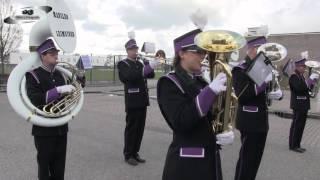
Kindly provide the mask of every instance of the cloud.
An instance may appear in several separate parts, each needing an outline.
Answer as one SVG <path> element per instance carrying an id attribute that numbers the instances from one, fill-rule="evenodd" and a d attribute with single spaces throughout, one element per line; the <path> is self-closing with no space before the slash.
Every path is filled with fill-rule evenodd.
<path id="1" fill-rule="evenodd" d="M 83 29 L 86 30 L 102 34 L 107 28 L 105 24 L 103 24 L 96 22 L 88 20 L 86 20 L 82 25 Z"/>
<path id="2" fill-rule="evenodd" d="M 219 10 L 220 5 L 212 6 L 217 0 L 205 1 L 209 3 L 207 4 L 199 3 L 198 1 L 176 0 L 175 1 L 169 0 L 155 1 L 157 0 L 142 0 L 137 4 L 130 4 L 123 5 L 119 7 L 117 12 L 121 18 L 121 19 L 129 28 L 140 29 L 148 29 L 157 30 L 166 29 L 170 28 L 174 26 L 182 26 L 187 24 L 191 22 L 189 16 L 199 8 L 209 15 L 212 20 L 211 23 L 213 25 L 219 25 L 222 21 L 222 15 Z"/>
<path id="3" fill-rule="evenodd" d="M 89 12 L 88 6 L 89 0 L 67 0 L 65 1 L 69 8 L 72 14 L 74 19 L 79 20 L 84 20 L 88 18 Z"/>
<path id="4" fill-rule="evenodd" d="M 206 29 L 223 29 L 235 31 L 241 33 L 245 33 L 248 27 L 260 26 L 265 24 L 269 26 L 270 33 L 288 33 L 301 32 L 320 31 L 320 22 L 318 18 L 320 14 L 320 1 L 312 0 L 284 0 L 280 1 L 276 0 L 139 0 L 65 0 L 68 5 L 75 20 L 78 38 L 78 40 L 76 52 L 89 54 L 92 53 L 96 54 L 125 53 L 123 45 L 128 39 L 127 32 L 132 30 L 136 31 L 136 38 L 140 47 L 146 41 L 155 43 L 157 49 L 164 49 L 169 56 L 173 54 L 173 39 L 196 28 L 188 17 L 199 8 L 208 15 L 208 24 Z M 16 7 L 43 5 L 47 0 L 12 0 Z M 20 49 L 28 50 L 28 36 L 31 25 L 24 24 L 24 41 Z"/>

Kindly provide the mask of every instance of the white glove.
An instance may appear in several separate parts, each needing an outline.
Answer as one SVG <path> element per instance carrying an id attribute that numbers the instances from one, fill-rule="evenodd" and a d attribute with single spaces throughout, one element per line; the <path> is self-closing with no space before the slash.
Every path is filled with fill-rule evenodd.
<path id="1" fill-rule="evenodd" d="M 310 75 L 310 79 L 313 80 L 319 79 L 319 74 L 315 73 L 313 73 Z"/>
<path id="2" fill-rule="evenodd" d="M 71 93 L 77 89 L 72 85 L 62 85 L 64 86 L 60 86 L 56 87 L 58 93 L 62 94 Z"/>
<path id="3" fill-rule="evenodd" d="M 161 64 L 160 61 L 161 60 L 156 60 L 158 59 L 154 60 L 150 60 L 149 63 L 150 67 L 153 69 L 154 69 Z"/>
<path id="4" fill-rule="evenodd" d="M 206 80 L 207 83 L 210 83 L 210 74 L 209 70 L 205 70 L 203 71 L 202 72 L 202 76 L 204 80 Z"/>
<path id="5" fill-rule="evenodd" d="M 219 73 L 216 77 L 209 85 L 209 88 L 210 86 L 211 90 L 213 90 L 215 94 L 219 94 L 224 91 L 226 90 L 226 86 L 225 84 L 227 80 L 226 74 L 224 73 Z"/>
<path id="6" fill-rule="evenodd" d="M 233 143 L 234 139 L 234 132 L 232 131 L 227 132 L 221 133 L 216 135 L 216 139 L 217 139 L 216 143 L 220 145 L 229 145 Z"/>
<path id="7" fill-rule="evenodd" d="M 209 68 L 205 66 L 201 66 L 201 72 L 209 71 Z"/>
<path id="8" fill-rule="evenodd" d="M 278 90 L 270 92 L 268 95 L 268 98 L 274 100 L 278 100 L 282 98 L 283 97 L 283 93 L 279 88 Z"/>
<path id="9" fill-rule="evenodd" d="M 272 73 L 276 76 L 274 77 L 279 77 L 279 72 L 276 70 L 272 70 Z"/>
<path id="10" fill-rule="evenodd" d="M 265 81 L 265 83 L 267 83 L 271 81 L 272 81 L 273 76 L 271 72 L 266 78 Z"/>

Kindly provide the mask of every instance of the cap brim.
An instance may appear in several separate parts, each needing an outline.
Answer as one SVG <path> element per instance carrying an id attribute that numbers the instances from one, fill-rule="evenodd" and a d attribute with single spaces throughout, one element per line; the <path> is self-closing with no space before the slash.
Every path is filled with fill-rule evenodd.
<path id="1" fill-rule="evenodd" d="M 41 52 L 41 54 L 45 53 L 49 51 L 54 51 L 59 52 L 61 50 L 54 48 L 56 47 L 51 47 L 53 48 L 46 49 L 46 50 Z"/>
<path id="2" fill-rule="evenodd" d="M 140 48 L 136 45 L 132 45 L 126 48 L 127 49 L 136 49 Z"/>
<path id="3" fill-rule="evenodd" d="M 248 48 L 257 48 L 261 46 L 262 45 L 264 44 L 251 44 L 253 45 L 248 45 Z"/>
<path id="4" fill-rule="evenodd" d="M 187 47 L 182 48 L 183 51 L 205 51 L 196 45 L 192 45 Z"/>
<path id="5" fill-rule="evenodd" d="M 51 49 L 58 52 L 60 52 L 60 50 L 55 48 Z"/>

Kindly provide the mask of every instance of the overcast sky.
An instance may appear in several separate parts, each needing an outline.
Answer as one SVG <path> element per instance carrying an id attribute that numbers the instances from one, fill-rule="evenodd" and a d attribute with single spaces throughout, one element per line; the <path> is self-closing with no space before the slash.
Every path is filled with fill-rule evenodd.
<path id="1" fill-rule="evenodd" d="M 263 25 L 268 25 L 269 29 L 269 33 L 282 33 L 313 32 L 320 31 L 320 0 L 205 0 L 103 0 L 65 0 L 74 17 L 77 31 L 77 44 L 76 53 L 87 54 L 115 54 L 124 53 L 124 44 L 128 39 L 127 32 L 134 30 L 136 34 L 136 39 L 140 48 L 145 41 L 156 43 L 156 49 L 164 49 L 167 54 L 171 55 L 173 51 L 173 39 L 196 28 L 188 17 L 194 12 L 199 9 L 208 15 L 208 24 L 205 29 L 223 29 L 235 31 L 242 34 L 246 32 L 248 27 L 253 27 Z M 46 0 L 12 0 L 15 8 L 30 6 L 44 5 Z M 27 51 L 28 47 L 28 37 L 30 30 L 31 24 L 23 24 L 24 34 L 23 42 L 20 48 L 21 51 Z"/>

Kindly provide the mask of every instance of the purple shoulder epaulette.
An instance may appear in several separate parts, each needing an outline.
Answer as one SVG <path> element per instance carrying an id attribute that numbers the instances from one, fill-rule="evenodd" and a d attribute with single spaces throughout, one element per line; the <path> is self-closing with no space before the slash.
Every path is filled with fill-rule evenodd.
<path id="1" fill-rule="evenodd" d="M 129 66 L 131 65 L 127 62 L 127 59 L 124 59 L 120 61 L 117 63 L 123 62 Z"/>
<path id="2" fill-rule="evenodd" d="M 239 63 L 237 66 L 234 67 L 234 68 L 247 69 L 247 64 L 244 62 Z"/>
<path id="3" fill-rule="evenodd" d="M 185 92 L 182 87 L 180 82 L 177 78 L 174 72 L 171 72 L 166 75 L 162 77 L 169 79 L 173 82 L 174 82 L 176 86 L 180 89 L 183 94 L 185 93 Z"/>
<path id="4" fill-rule="evenodd" d="M 28 72 L 31 74 L 38 84 L 40 84 L 40 81 L 37 75 L 34 70 L 34 69 Z"/>

